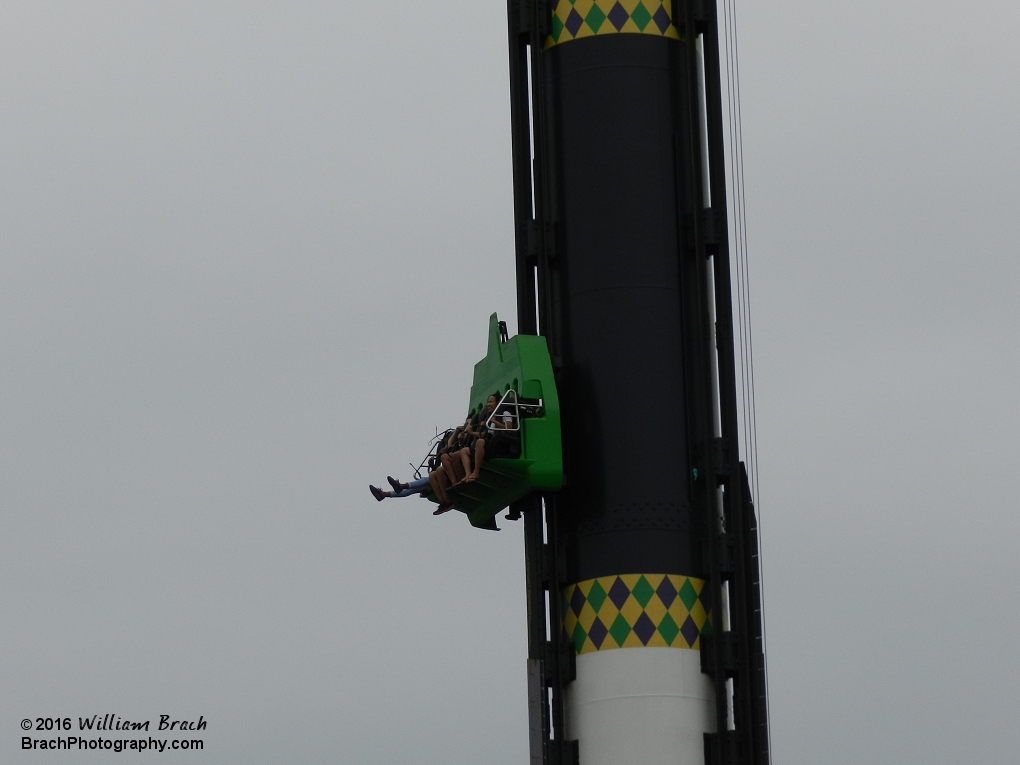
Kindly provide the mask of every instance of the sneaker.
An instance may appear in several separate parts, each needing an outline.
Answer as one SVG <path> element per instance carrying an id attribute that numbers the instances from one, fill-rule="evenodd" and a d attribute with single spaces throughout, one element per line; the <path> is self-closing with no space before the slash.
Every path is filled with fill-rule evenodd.
<path id="1" fill-rule="evenodd" d="M 377 501 L 381 501 L 387 497 L 387 494 L 377 487 L 370 485 L 370 491 Z"/>

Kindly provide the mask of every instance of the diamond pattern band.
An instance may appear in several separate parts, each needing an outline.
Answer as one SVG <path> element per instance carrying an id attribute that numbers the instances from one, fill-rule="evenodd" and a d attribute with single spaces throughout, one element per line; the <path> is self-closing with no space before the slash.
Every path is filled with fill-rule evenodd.
<path id="1" fill-rule="evenodd" d="M 583 654 L 610 649 L 636 647 L 663 647 L 700 649 L 700 634 L 711 634 L 709 591 L 704 580 L 672 574 L 625 574 L 592 579 L 569 586 L 563 590 L 561 608 L 564 615 L 563 625 L 576 653 Z"/>
<path id="2" fill-rule="evenodd" d="M 551 0 L 549 5 L 554 5 L 550 32 L 545 44 L 545 49 L 573 40 L 598 35 L 627 33 L 632 34 L 647 34 L 674 39 L 680 39 L 671 17 L 672 0 Z"/>

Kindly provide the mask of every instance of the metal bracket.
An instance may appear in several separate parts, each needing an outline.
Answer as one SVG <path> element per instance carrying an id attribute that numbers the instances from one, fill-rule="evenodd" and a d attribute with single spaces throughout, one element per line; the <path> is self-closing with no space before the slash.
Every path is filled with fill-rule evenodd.
<path id="1" fill-rule="evenodd" d="M 541 546 L 543 586 L 552 593 L 553 587 L 556 583 L 553 581 L 554 577 L 554 570 L 563 572 L 566 568 L 566 553 L 565 549 L 562 545 L 558 546 L 556 550 L 552 550 L 549 544 L 545 543 Z"/>
<path id="2" fill-rule="evenodd" d="M 685 35 L 686 6 L 690 5 L 695 27 L 695 34 L 704 32 L 708 19 L 708 10 L 705 0 L 674 0 L 673 5 L 673 14 L 674 24 L 683 39 Z"/>
<path id="3" fill-rule="evenodd" d="M 573 643 L 569 639 L 561 644 L 561 659 L 560 664 L 562 680 L 564 684 L 572 682 L 576 679 L 576 655 Z"/>
<path id="4" fill-rule="evenodd" d="M 529 219 L 526 224 L 527 244 L 527 257 L 536 259 L 540 256 L 539 247 L 539 236 L 540 228 L 539 221 L 535 219 Z M 555 247 L 555 226 L 553 222 L 549 221 L 543 221 L 541 227 L 543 235 L 544 233 L 543 241 L 545 253 L 548 257 L 555 257 L 556 252 Z"/>
<path id="5" fill-rule="evenodd" d="M 579 765 L 579 744 L 577 740 L 560 741 L 560 761 L 561 765 Z"/>
<path id="6" fill-rule="evenodd" d="M 535 17 L 535 6 L 538 5 L 540 10 L 547 5 L 545 0 L 515 0 L 517 7 L 517 15 L 520 34 L 530 34 L 533 30 L 533 25 L 532 21 Z M 539 14 L 539 25 L 537 31 L 539 39 L 542 40 L 548 34 L 548 30 L 551 18 L 551 13 L 547 19 L 546 14 Z"/>
<path id="7" fill-rule="evenodd" d="M 720 665 L 725 677 L 732 677 L 738 672 L 738 647 L 736 637 L 733 632 L 719 632 L 709 635 L 701 635 L 700 641 L 701 672 L 713 677 L 717 651 L 719 653 Z"/>
<path id="8" fill-rule="evenodd" d="M 727 439 L 721 437 L 713 439 L 712 444 L 712 450 L 713 466 L 717 477 L 721 479 L 729 478 L 730 472 L 730 446 Z"/>
<path id="9" fill-rule="evenodd" d="M 739 753 L 739 732 L 731 730 L 727 730 L 716 733 L 704 733 L 704 758 L 706 765 L 739 765 L 740 760 Z"/>
<path id="10" fill-rule="evenodd" d="M 717 248 L 720 240 L 720 233 L 722 226 L 721 216 L 715 208 L 706 208 L 700 212 L 699 220 L 702 236 L 702 240 L 706 247 Z"/>
<path id="11" fill-rule="evenodd" d="M 734 568 L 734 544 L 733 539 L 730 534 L 724 532 L 719 535 L 717 553 L 720 572 L 722 580 L 729 580 L 733 574 Z"/>
<path id="12" fill-rule="evenodd" d="M 572 643 L 564 640 L 559 647 L 559 659 L 557 663 L 561 682 L 565 685 L 576 679 L 576 658 Z M 551 683 L 556 679 L 554 671 L 551 667 L 551 662 L 545 662 L 544 669 L 544 677 L 547 683 Z M 553 654 L 555 647 L 551 640 L 545 642 L 544 653 L 548 657 Z"/>
<path id="13" fill-rule="evenodd" d="M 715 322 L 716 346 L 717 348 L 728 346 L 732 344 L 732 325 L 727 322 Z"/>
<path id="14" fill-rule="evenodd" d="M 696 32 L 703 32 L 705 25 L 707 25 L 709 17 L 706 0 L 691 0 L 693 7 L 693 12 L 696 28 Z"/>
<path id="15" fill-rule="evenodd" d="M 681 220 L 681 224 L 683 239 L 682 244 L 688 248 L 697 246 L 695 236 L 695 223 L 705 258 L 714 254 L 718 251 L 722 230 L 722 217 L 715 208 L 705 208 L 696 215 L 692 213 L 683 213 Z"/>
<path id="16" fill-rule="evenodd" d="M 528 0 L 512 0 L 514 11 L 513 16 L 516 21 L 517 32 L 523 36 L 528 34 L 531 28 L 530 3 Z"/>
<path id="17" fill-rule="evenodd" d="M 529 257 L 536 258 L 538 254 L 538 225 L 536 219 L 529 219 L 526 224 L 527 238 L 527 254 Z"/>

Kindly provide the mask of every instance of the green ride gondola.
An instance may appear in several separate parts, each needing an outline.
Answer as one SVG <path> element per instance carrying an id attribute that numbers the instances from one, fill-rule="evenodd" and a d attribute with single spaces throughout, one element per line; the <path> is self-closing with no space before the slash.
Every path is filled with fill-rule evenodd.
<path id="1" fill-rule="evenodd" d="M 451 494 L 454 508 L 466 514 L 473 527 L 498 530 L 495 519 L 497 513 L 533 491 L 560 490 L 563 479 L 559 405 L 552 365 L 545 337 L 520 334 L 507 339 L 504 326 L 494 312 L 489 319 L 488 347 L 486 356 L 475 365 L 469 405 L 471 415 L 482 410 L 490 396 L 497 395 L 500 400 L 500 410 L 513 412 L 514 431 L 519 439 L 519 457 L 493 457 L 483 461 L 477 481 L 458 486 Z M 435 495 L 428 495 L 431 501 L 439 503 Z"/>

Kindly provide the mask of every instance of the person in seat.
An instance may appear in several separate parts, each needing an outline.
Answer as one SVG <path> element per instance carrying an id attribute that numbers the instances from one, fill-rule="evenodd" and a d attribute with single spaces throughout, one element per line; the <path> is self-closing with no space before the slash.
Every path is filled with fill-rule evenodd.
<path id="1" fill-rule="evenodd" d="M 402 498 L 416 495 L 426 497 L 430 489 L 440 501 L 440 506 L 434 512 L 435 516 L 452 509 L 452 502 L 444 490 L 453 482 L 450 478 L 451 472 L 447 465 L 451 463 L 449 451 L 456 449 L 463 427 L 447 431 L 446 437 L 442 439 L 436 449 L 436 454 L 430 457 L 429 462 L 430 469 L 427 477 L 421 478 L 405 483 L 399 481 L 391 476 L 387 476 L 387 480 L 391 487 L 391 491 L 385 491 L 373 485 L 368 488 L 377 502 L 387 498 Z"/>
<path id="2" fill-rule="evenodd" d="M 468 453 L 461 452 L 464 468 L 468 472 L 461 483 L 469 483 L 477 480 L 484 460 L 488 458 L 501 457 L 515 457 L 519 455 L 519 440 L 512 406 L 504 404 L 497 413 L 501 396 L 497 393 L 488 397 L 486 405 L 472 418 L 468 432 L 474 440 L 473 447 Z"/>
<path id="3" fill-rule="evenodd" d="M 465 432 L 468 438 L 463 449 L 458 453 L 465 476 L 456 485 L 470 483 L 477 480 L 485 453 L 485 423 L 489 416 L 494 410 L 498 402 L 498 396 L 490 396 L 485 407 L 466 421 Z"/>
<path id="4" fill-rule="evenodd" d="M 458 485 L 470 471 L 470 462 L 468 456 L 474 442 L 474 438 L 469 432 L 472 417 L 469 415 L 465 420 L 464 424 L 456 428 L 447 448 L 441 458 L 441 463 L 445 470 L 446 477 L 449 481 L 449 486 Z"/>
<path id="5" fill-rule="evenodd" d="M 486 428 L 488 432 L 485 453 L 485 458 L 518 458 L 520 454 L 520 434 L 518 416 L 516 409 L 516 393 L 511 400 L 504 401 L 487 421 Z"/>
<path id="6" fill-rule="evenodd" d="M 466 418 L 464 424 L 447 432 L 429 461 L 430 470 L 427 477 L 404 483 L 390 476 L 386 477 L 392 491 L 385 491 L 373 485 L 369 487 L 376 500 L 418 495 L 427 496 L 430 489 L 441 502 L 434 515 L 443 514 L 454 507 L 449 491 L 477 481 L 484 459 L 497 457 L 516 458 L 520 453 L 520 444 L 514 406 L 509 404 L 499 405 L 501 398 L 498 392 L 489 396 L 485 406 L 477 413 Z"/>

